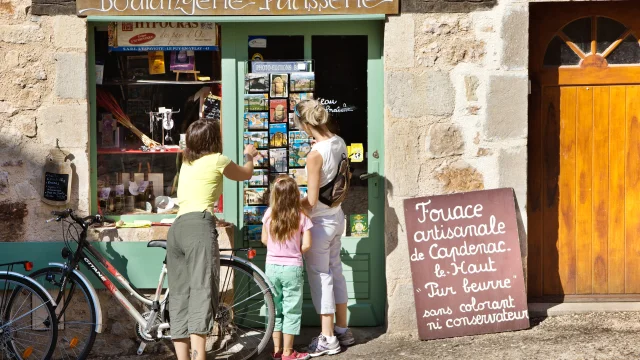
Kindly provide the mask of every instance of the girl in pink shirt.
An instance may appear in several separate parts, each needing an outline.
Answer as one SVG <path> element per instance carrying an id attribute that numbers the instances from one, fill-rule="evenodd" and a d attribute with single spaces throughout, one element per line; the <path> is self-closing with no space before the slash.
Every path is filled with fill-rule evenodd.
<path id="1" fill-rule="evenodd" d="M 310 248 L 312 241 L 310 229 L 313 225 L 308 216 L 304 213 L 300 199 L 300 194 L 296 181 L 288 175 L 280 175 L 275 181 L 271 189 L 270 206 L 265 213 L 263 220 L 262 236 L 261 240 L 267 247 L 266 274 L 274 287 L 274 300 L 276 308 L 276 317 L 273 335 L 274 348 L 273 359 L 309 359 L 309 353 L 299 353 L 293 350 L 294 336 L 299 334 L 301 325 L 303 290 L 303 265 L 302 254 Z M 284 344 L 281 348 L 281 342 L 284 333 Z"/>

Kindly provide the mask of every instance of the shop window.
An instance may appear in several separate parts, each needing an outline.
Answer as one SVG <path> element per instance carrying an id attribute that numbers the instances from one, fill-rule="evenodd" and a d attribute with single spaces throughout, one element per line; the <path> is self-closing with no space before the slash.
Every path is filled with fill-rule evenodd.
<path id="1" fill-rule="evenodd" d="M 220 122 L 221 89 L 220 78 L 219 31 L 214 23 L 179 23 L 158 22 L 154 23 L 112 23 L 97 27 L 95 32 L 96 76 L 96 116 L 97 174 L 97 187 L 98 211 L 106 215 L 131 215 L 174 214 L 178 212 L 177 188 L 184 144 L 181 139 L 191 123 L 202 117 Z M 185 30 L 190 26 L 202 27 L 198 33 L 206 38 L 193 44 L 187 40 L 168 51 L 162 41 L 152 42 L 168 29 L 173 32 Z"/>
<path id="2" fill-rule="evenodd" d="M 547 47 L 544 59 L 544 66 L 548 67 L 571 66 L 590 66 L 605 67 L 610 64 L 640 64 L 640 45 L 630 29 L 623 24 L 611 18 L 593 16 L 578 19 L 568 24 L 556 34 Z"/>

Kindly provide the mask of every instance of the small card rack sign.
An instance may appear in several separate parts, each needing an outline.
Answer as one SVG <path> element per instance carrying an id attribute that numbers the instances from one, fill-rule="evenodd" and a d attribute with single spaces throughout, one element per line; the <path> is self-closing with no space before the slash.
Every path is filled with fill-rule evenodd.
<path id="1" fill-rule="evenodd" d="M 513 190 L 508 188 L 404 200 L 404 212 L 406 221 L 418 326 L 420 339 L 425 340 L 482 334 L 524 329 L 530 326 L 529 322 Z"/>

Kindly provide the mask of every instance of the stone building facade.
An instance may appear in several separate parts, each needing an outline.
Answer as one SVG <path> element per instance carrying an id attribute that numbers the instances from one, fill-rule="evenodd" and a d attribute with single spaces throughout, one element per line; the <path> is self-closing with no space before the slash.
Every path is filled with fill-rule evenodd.
<path id="1" fill-rule="evenodd" d="M 471 1 L 433 0 L 422 2 L 403 1 L 400 16 L 387 16 L 384 33 L 385 91 L 385 143 L 386 243 L 387 321 L 389 334 L 415 336 L 417 332 L 415 313 L 406 309 L 414 308 L 409 256 L 403 216 L 403 200 L 411 197 L 504 187 L 514 187 L 522 221 L 526 225 L 528 101 L 528 46 L 529 0 Z M 59 228 L 43 224 L 52 208 L 39 200 L 45 155 L 58 147 L 71 156 L 75 172 L 72 206 L 85 214 L 89 209 L 89 138 L 87 80 L 86 66 L 87 58 L 86 21 L 73 15 L 34 16 L 31 0 L 0 0 L 0 130 L 0 241 L 40 241 L 59 240 Z M 527 257 L 526 236 L 523 231 L 522 254 Z"/>

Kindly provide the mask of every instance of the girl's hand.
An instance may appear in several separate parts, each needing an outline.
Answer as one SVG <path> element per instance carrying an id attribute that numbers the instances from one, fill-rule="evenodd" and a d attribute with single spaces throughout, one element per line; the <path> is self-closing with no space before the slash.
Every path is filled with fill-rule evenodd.
<path id="1" fill-rule="evenodd" d="M 253 145 L 250 144 L 245 147 L 244 154 L 251 156 L 252 158 L 257 156 L 258 154 L 258 152 Z"/>

